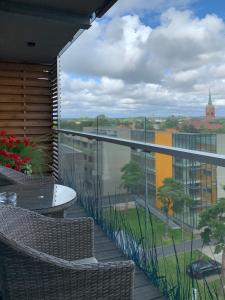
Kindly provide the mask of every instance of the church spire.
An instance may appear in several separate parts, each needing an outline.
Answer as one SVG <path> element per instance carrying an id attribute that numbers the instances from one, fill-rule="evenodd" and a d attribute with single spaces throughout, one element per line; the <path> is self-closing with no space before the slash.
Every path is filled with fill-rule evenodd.
<path id="1" fill-rule="evenodd" d="M 209 94 L 208 105 L 212 105 L 212 99 L 211 94 L 211 90 L 209 88 Z"/>
<path id="2" fill-rule="evenodd" d="M 211 120 L 215 119 L 215 108 L 212 102 L 211 92 L 209 88 L 209 96 L 208 103 L 205 110 L 206 114 L 205 117 L 207 121 L 211 121 Z"/>

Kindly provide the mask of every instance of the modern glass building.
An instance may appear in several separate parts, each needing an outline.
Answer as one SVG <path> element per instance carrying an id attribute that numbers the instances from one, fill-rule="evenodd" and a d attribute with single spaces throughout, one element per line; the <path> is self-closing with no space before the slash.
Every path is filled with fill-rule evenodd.
<path id="1" fill-rule="evenodd" d="M 178 180 L 183 184 L 185 192 L 191 196 L 192 202 L 189 207 L 185 207 L 180 215 L 174 214 L 172 216 L 176 222 L 185 224 L 196 228 L 198 225 L 199 213 L 204 209 L 213 205 L 219 197 L 224 196 L 225 192 L 222 187 L 225 183 L 225 179 L 224 168 L 217 167 L 213 165 L 190 160 L 172 157 L 158 153 L 144 153 L 140 150 L 119 146 L 115 146 L 109 143 L 101 142 L 97 144 L 84 138 L 77 138 L 75 144 L 70 144 L 69 140 L 60 142 L 67 145 L 66 151 L 68 152 L 74 148 L 80 156 L 79 160 L 86 178 L 86 185 L 92 187 L 93 183 L 98 180 L 101 187 L 101 193 L 102 199 L 107 198 L 109 194 L 117 194 L 117 202 L 120 203 L 127 201 L 145 201 L 146 197 L 149 205 L 160 210 L 161 204 L 157 196 L 157 189 L 163 184 L 163 180 L 168 177 L 172 177 Z M 197 150 L 214 153 L 221 152 L 224 146 L 224 134 L 211 134 L 187 133 L 160 131 L 155 131 L 139 129 L 101 127 L 101 134 L 144 142 L 164 145 L 193 150 Z M 136 187 L 132 189 L 132 193 L 123 188 L 121 184 L 122 168 L 131 161 L 135 161 L 141 172 L 141 177 Z M 85 128 L 86 132 L 95 132 L 95 128 Z M 98 147 L 98 168 L 96 164 L 96 150 Z M 81 171 L 77 169 L 76 172 L 80 176 Z M 129 194 L 133 194 L 133 196 L 129 198 Z M 113 174 L 110 170 L 114 170 Z"/>
<path id="2" fill-rule="evenodd" d="M 174 177 L 181 182 L 184 186 L 185 192 L 190 195 L 193 201 L 190 207 L 184 209 L 184 216 L 174 216 L 189 225 L 196 227 L 198 223 L 199 212 L 215 203 L 217 199 L 217 170 L 216 166 L 211 165 L 189 160 L 185 159 L 175 158 L 173 160 L 173 171 Z M 217 149 L 216 144 L 216 134 L 180 133 L 173 133 L 173 146 L 186 149 L 197 150 L 216 153 Z"/>
<path id="3" fill-rule="evenodd" d="M 194 227 L 198 227 L 199 212 L 215 203 L 219 195 L 217 191 L 219 185 L 221 185 L 218 181 L 218 169 L 216 166 L 180 158 L 172 158 L 172 157 L 160 154 L 144 154 L 142 152 L 135 150 L 131 150 L 131 159 L 137 162 L 141 169 L 145 169 L 146 175 L 143 182 L 143 186 L 148 182 L 147 189 L 148 200 L 149 204 L 159 209 L 161 208 L 160 202 L 157 198 L 157 190 L 162 184 L 165 177 L 173 177 L 178 180 L 183 184 L 185 192 L 192 197 L 192 204 L 188 207 L 184 207 L 182 214 L 178 215 L 173 214 L 173 218 L 178 222 L 182 222 L 189 226 Z M 182 148 L 217 153 L 218 135 L 212 134 L 187 133 L 151 131 L 144 132 L 144 130 L 131 130 L 131 140 L 143 141 Z M 144 198 L 146 194 L 146 190 L 142 187 L 143 195 L 139 195 Z M 145 167 L 145 155 L 147 156 L 147 162 Z M 220 172 L 220 178 L 222 178 L 222 173 Z"/>
<path id="4" fill-rule="evenodd" d="M 146 154 L 140 151 L 136 150 L 131 150 L 131 160 L 135 161 L 139 166 L 142 171 L 143 169 L 143 176 L 141 180 L 139 190 L 138 188 L 138 193 L 141 199 L 144 199 L 147 194 L 148 201 L 151 205 L 155 206 L 156 204 L 156 185 L 155 162 L 155 155 L 152 153 L 146 153 Z M 153 131 L 146 131 L 139 129 L 141 130 L 135 129 L 137 130 L 131 130 L 131 139 L 137 141 L 152 143 L 154 143 L 155 139 L 155 132 Z"/>

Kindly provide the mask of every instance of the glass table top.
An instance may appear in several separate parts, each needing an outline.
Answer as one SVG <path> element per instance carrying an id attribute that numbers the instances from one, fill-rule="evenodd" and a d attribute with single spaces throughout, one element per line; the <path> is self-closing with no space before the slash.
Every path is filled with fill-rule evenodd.
<path id="1" fill-rule="evenodd" d="M 38 210 L 51 208 L 63 205 L 76 199 L 76 193 L 73 189 L 66 186 L 51 183 L 45 184 L 35 184 L 20 184 L 0 185 L 0 198 L 4 198 L 4 195 L 6 195 L 6 199 L 10 195 L 14 194 L 14 199 L 16 206 L 24 208 L 31 210 Z"/>

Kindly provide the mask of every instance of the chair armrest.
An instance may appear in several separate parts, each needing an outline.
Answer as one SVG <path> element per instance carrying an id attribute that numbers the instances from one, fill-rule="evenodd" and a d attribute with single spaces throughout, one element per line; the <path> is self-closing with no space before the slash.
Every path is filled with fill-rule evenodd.
<path id="1" fill-rule="evenodd" d="M 82 258 L 92 257 L 94 254 L 94 223 L 92 218 L 61 219 L 55 219 L 37 215 L 36 222 L 32 222 L 32 226 L 35 226 L 33 235 L 34 239 L 33 243 L 29 245 L 39 251 L 64 259 L 69 260 L 84 259 Z"/>
<path id="2" fill-rule="evenodd" d="M 82 299 L 89 300 L 93 299 L 118 300 L 128 300 L 133 299 L 134 275 L 134 263 L 131 261 L 122 261 L 120 262 L 114 262 L 102 263 L 86 265 L 75 265 L 66 267 L 66 272 L 63 271 L 64 268 L 60 267 L 58 270 L 58 274 L 56 278 L 60 278 L 63 273 L 65 274 L 63 278 L 63 282 L 58 282 L 66 291 L 70 291 L 70 299 Z M 53 284 L 56 279 L 54 277 L 50 280 Z"/>
<path id="3" fill-rule="evenodd" d="M 35 298 L 37 300 L 47 299 L 50 300 L 59 300 L 63 299 L 68 300 L 75 299 L 90 300 L 94 299 L 111 300 L 129 300 L 133 298 L 134 264 L 132 261 L 111 262 L 107 263 L 82 264 L 78 264 L 41 253 L 26 246 L 27 255 L 22 254 L 17 257 L 17 263 L 13 257 L 11 261 L 7 260 L 7 264 L 13 264 L 13 268 L 9 268 L 9 272 L 12 271 L 9 275 L 11 280 L 4 282 L 4 287 L 9 289 L 11 295 L 16 295 L 18 300 Z M 19 280 L 15 277 L 20 274 Z M 17 297 L 21 294 L 21 298 Z M 18 262 L 22 264 L 21 266 Z"/>

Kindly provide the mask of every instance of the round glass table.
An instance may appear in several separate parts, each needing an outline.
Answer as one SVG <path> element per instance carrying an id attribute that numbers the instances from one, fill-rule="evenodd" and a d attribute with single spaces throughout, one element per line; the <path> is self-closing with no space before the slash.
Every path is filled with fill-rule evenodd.
<path id="1" fill-rule="evenodd" d="M 35 211 L 42 214 L 54 217 L 63 217 L 65 209 L 71 206 L 76 200 L 76 193 L 73 189 L 63 185 L 51 183 L 45 184 L 35 183 L 30 184 L 16 184 L 10 185 L 0 186 L 0 203 L 4 204 L 10 204 L 27 209 Z"/>

